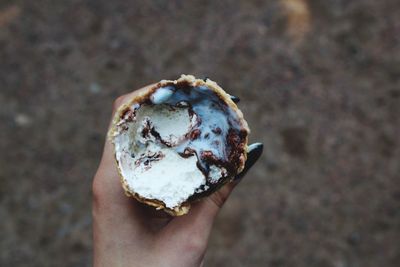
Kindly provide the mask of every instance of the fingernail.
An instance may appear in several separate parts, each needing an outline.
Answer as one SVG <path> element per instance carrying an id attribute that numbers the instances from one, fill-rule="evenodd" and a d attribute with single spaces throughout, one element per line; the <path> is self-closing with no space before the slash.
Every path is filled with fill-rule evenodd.
<path id="1" fill-rule="evenodd" d="M 249 170 L 261 156 L 263 151 L 263 144 L 261 143 L 256 143 L 249 145 L 248 150 L 247 159 L 245 163 L 245 166 L 242 172 L 237 175 L 234 179 L 235 181 L 239 180 L 245 176 L 245 175 Z"/>
<path id="2" fill-rule="evenodd" d="M 230 96 L 231 100 L 235 103 L 238 103 L 240 100 L 241 99 L 235 96 L 231 95 Z"/>

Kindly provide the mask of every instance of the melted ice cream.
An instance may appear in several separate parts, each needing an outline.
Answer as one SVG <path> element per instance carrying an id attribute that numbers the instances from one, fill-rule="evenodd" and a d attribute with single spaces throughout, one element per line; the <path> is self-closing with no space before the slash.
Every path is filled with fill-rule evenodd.
<path id="1" fill-rule="evenodd" d="M 227 177 L 230 164 L 228 158 L 231 151 L 227 141 L 230 131 L 239 131 L 240 127 L 237 116 L 215 93 L 205 86 L 200 86 L 188 89 L 171 86 L 157 88 L 145 104 L 135 104 L 127 111 L 119 124 L 119 131 L 114 140 L 118 164 L 126 183 L 132 191 L 147 199 L 154 199 L 164 202 L 167 208 L 177 207 L 195 193 L 200 193 L 219 181 L 222 177 Z"/>

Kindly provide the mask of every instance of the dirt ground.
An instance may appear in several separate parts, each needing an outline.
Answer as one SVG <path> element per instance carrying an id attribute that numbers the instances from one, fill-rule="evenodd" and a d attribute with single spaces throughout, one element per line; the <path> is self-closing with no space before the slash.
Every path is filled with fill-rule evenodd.
<path id="1" fill-rule="evenodd" d="M 265 151 L 261 159 L 236 190 L 217 219 L 206 258 L 206 266 L 290 266 L 353 267 L 400 266 L 400 25 L 398 0 L 330 1 L 304 0 L 246 1 L 112 1 L 103 0 L 36 1 L 0 0 L 0 266 L 89 266 L 91 262 L 91 181 L 99 160 L 113 100 L 119 95 L 164 78 L 176 78 L 182 73 L 209 76 L 229 92 L 241 98 L 240 105 L 252 129 L 251 140 L 265 143 Z"/>

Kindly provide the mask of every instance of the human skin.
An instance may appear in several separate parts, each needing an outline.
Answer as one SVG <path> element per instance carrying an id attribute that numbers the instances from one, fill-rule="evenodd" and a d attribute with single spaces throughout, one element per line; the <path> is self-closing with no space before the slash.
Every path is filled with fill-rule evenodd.
<path id="1" fill-rule="evenodd" d="M 209 196 L 193 204 L 188 214 L 178 217 L 173 217 L 162 211 L 158 211 L 151 207 L 145 205 L 125 196 L 116 167 L 113 151 L 113 147 L 110 141 L 106 140 L 101 161 L 93 180 L 93 203 L 92 207 L 93 221 L 93 262 L 95 267 L 107 266 L 164 267 L 195 267 L 202 266 L 212 226 L 216 216 L 232 191 L 241 179 L 237 179 L 225 185 L 221 189 Z M 128 101 L 140 91 L 149 89 L 150 85 L 116 99 L 113 106 L 113 115 L 120 106 Z M 262 147 L 260 143 L 256 153 L 246 171 L 251 167 L 261 154 Z"/>

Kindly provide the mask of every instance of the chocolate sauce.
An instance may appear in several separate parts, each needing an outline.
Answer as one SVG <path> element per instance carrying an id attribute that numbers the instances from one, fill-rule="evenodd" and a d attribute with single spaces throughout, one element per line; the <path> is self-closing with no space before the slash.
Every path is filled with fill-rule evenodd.
<path id="1" fill-rule="evenodd" d="M 158 163 L 162 158 L 174 155 L 174 162 L 179 162 L 179 157 L 190 160 L 190 164 L 196 163 L 197 169 L 191 164 L 192 171 L 199 183 L 192 188 L 196 189 L 188 193 L 186 197 L 188 201 L 210 194 L 237 175 L 238 170 L 241 166 L 246 147 L 247 129 L 236 111 L 231 108 L 219 94 L 206 85 L 192 86 L 190 82 L 183 81 L 176 84 L 172 82 L 163 83 L 164 87 L 154 87 L 140 99 L 121 113 L 121 120 L 119 124 L 121 130 L 129 130 L 121 138 L 128 144 L 125 149 L 130 153 L 124 164 L 131 168 L 128 164 L 133 164 L 142 171 L 157 170 Z M 181 166 L 172 166 L 172 168 L 179 168 Z M 162 168 L 158 175 L 162 175 Z M 171 178 L 175 177 L 173 172 Z"/>
<path id="2" fill-rule="evenodd" d="M 213 91 L 205 85 L 193 87 L 187 83 L 181 83 L 177 85 L 173 84 L 156 89 L 150 97 L 151 105 L 155 105 L 162 104 L 177 108 L 188 106 L 190 117 L 197 116 L 197 126 L 188 134 L 186 142 L 179 144 L 176 148 L 177 152 L 183 157 L 187 157 L 194 153 L 198 159 L 198 167 L 207 178 L 211 165 L 215 165 L 219 167 L 224 167 L 228 172 L 227 176 L 235 175 L 240 162 L 240 156 L 244 153 L 244 148 L 239 146 L 247 136 L 241 136 L 241 127 L 237 114 Z M 158 140 L 162 141 L 158 136 L 154 135 Z"/>

